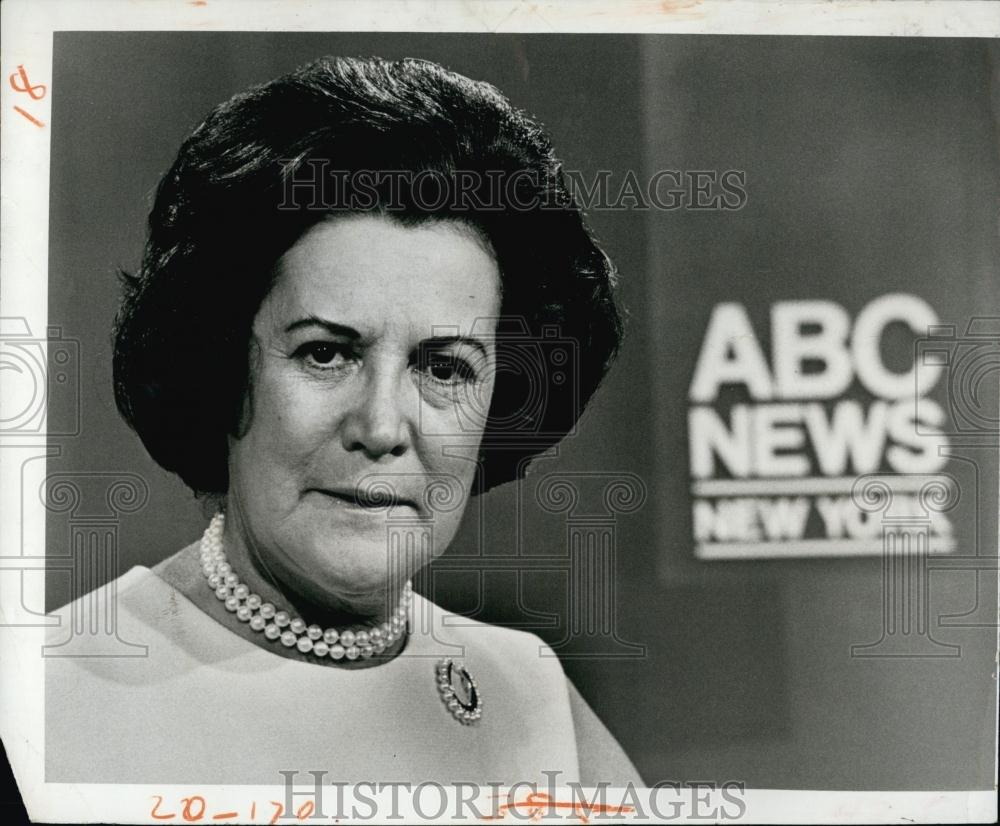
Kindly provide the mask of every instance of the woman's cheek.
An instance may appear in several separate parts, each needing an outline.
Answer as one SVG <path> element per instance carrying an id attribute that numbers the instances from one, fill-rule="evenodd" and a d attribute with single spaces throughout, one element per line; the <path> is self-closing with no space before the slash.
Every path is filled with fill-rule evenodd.
<path id="1" fill-rule="evenodd" d="M 288 371 L 283 374 L 273 375 L 266 382 L 260 399 L 265 415 L 261 417 L 267 425 L 260 429 L 261 437 L 268 441 L 272 450 L 291 458 L 312 452 L 333 435 L 336 425 L 337 398 L 331 390 L 314 381 Z"/>
<path id="2" fill-rule="evenodd" d="M 462 422 L 451 412 L 436 410 L 431 415 L 435 417 L 434 421 L 423 420 L 418 438 L 418 448 L 422 465 L 429 474 L 441 474 L 460 481 L 463 497 L 467 496 L 476 470 L 482 433 L 477 427 L 469 427 L 467 421 L 462 428 L 455 425 Z"/>
<path id="3" fill-rule="evenodd" d="M 279 413 L 281 432 L 287 434 L 288 439 L 300 445 L 303 450 L 310 451 L 321 447 L 336 436 L 341 401 L 335 393 L 308 387 L 305 392 L 287 396 L 284 400 Z"/>
<path id="4" fill-rule="evenodd" d="M 492 384 L 462 386 L 448 391 L 438 390 L 425 392 L 422 399 L 420 416 L 421 432 L 451 440 L 451 444 L 478 444 L 487 423 L 492 395 Z"/>

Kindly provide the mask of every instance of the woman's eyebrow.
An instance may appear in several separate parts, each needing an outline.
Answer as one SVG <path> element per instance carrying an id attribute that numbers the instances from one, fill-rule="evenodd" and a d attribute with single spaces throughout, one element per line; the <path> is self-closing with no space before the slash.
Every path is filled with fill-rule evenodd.
<path id="1" fill-rule="evenodd" d="M 472 337 L 456 335 L 448 336 L 437 336 L 422 340 L 420 344 L 420 348 L 426 350 L 442 349 L 453 344 L 467 344 L 479 350 L 484 358 L 488 356 L 486 346 L 480 339 Z"/>
<path id="2" fill-rule="evenodd" d="M 360 332 L 349 326 L 332 321 L 313 315 L 292 322 L 286 326 L 285 332 L 289 333 L 305 327 L 317 326 L 322 328 L 331 334 L 344 337 L 352 340 L 356 340 L 362 337 Z M 466 344 L 475 348 L 485 357 L 488 355 L 486 344 L 481 340 L 472 336 L 450 335 L 431 337 L 420 342 L 420 347 L 427 350 L 442 349 L 454 344 Z"/>
<path id="3" fill-rule="evenodd" d="M 311 326 L 318 326 L 324 329 L 333 335 L 343 336 L 352 340 L 360 339 L 361 335 L 358 331 L 349 326 L 330 321 L 314 315 L 313 315 L 291 322 L 285 329 L 285 333 L 289 333 L 301 328 Z"/>

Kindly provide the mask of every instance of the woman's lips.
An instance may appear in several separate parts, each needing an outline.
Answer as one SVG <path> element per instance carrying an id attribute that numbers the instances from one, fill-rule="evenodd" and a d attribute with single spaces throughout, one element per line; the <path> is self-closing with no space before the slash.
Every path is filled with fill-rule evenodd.
<path id="1" fill-rule="evenodd" d="M 339 505 L 361 511 L 376 513 L 382 513 L 401 507 L 408 507 L 417 511 L 417 504 L 412 500 L 403 498 L 381 491 L 376 492 L 369 496 L 362 491 L 339 489 L 312 488 L 311 491 L 318 493 L 334 501 Z"/>

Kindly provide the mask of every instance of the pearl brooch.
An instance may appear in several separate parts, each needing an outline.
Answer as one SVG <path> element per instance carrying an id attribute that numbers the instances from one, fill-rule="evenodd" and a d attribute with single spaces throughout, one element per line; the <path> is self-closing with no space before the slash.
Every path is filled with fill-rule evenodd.
<path id="1" fill-rule="evenodd" d="M 477 684 L 463 665 L 458 665 L 450 658 L 444 658 L 436 665 L 436 674 L 438 687 L 443 702 L 451 714 L 464 725 L 473 725 L 482 718 L 482 696 Z M 459 677 L 461 696 L 456 688 L 454 680 L 456 671 Z"/>
<path id="2" fill-rule="evenodd" d="M 224 515 L 218 512 L 212 519 L 201 540 L 200 559 L 207 582 L 228 611 L 256 632 L 262 632 L 268 640 L 281 642 L 283 646 L 322 658 L 357 660 L 380 654 L 406 633 L 409 608 L 412 601 L 412 582 L 405 583 L 399 604 L 388 621 L 373 626 L 343 629 L 323 628 L 315 624 L 307 626 L 303 619 L 295 617 L 267 602 L 243 584 L 228 562 L 222 544 Z"/>

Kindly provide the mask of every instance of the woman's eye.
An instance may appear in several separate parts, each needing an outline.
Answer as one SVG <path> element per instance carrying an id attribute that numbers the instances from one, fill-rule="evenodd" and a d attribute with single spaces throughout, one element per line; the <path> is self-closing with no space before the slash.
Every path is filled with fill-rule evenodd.
<path id="1" fill-rule="evenodd" d="M 434 353 L 425 355 L 421 366 L 423 373 L 436 382 L 448 384 L 456 384 L 471 381 L 474 377 L 474 372 L 470 365 L 463 359 L 445 354 Z"/>
<path id="2" fill-rule="evenodd" d="M 298 349 L 297 355 L 310 365 L 326 369 L 339 367 L 348 360 L 342 345 L 330 342 L 309 342 Z"/>

